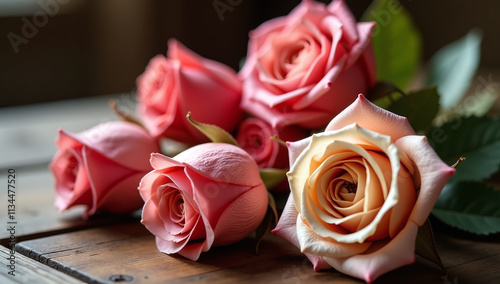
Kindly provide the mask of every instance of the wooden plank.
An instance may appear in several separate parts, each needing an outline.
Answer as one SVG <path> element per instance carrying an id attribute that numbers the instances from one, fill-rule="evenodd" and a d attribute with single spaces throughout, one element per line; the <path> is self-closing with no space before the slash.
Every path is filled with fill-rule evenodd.
<path id="1" fill-rule="evenodd" d="M 11 254 L 12 251 L 0 245 L 0 283 L 32 283 L 49 284 L 84 283 L 79 280 L 69 276 L 68 275 L 42 264 L 34 260 L 17 253 Z"/>
<path id="2" fill-rule="evenodd" d="M 94 281 L 98 283 L 114 283 L 109 279 L 121 275 L 131 283 L 190 283 L 194 282 L 237 283 L 323 283 L 328 281 L 338 283 L 363 283 L 358 280 L 341 274 L 333 270 L 322 272 L 314 272 L 310 263 L 296 248 L 281 238 L 274 235 L 267 235 L 262 244 L 262 253 L 258 255 L 253 254 L 253 238 L 248 238 L 234 245 L 214 248 L 208 252 L 203 254 L 197 263 L 176 255 L 166 255 L 158 251 L 155 245 L 154 238 L 139 222 L 106 227 L 102 227 L 23 242 L 18 244 L 18 249 L 21 253 L 84 281 Z M 444 235 L 438 235 L 437 240 L 445 266 L 450 268 L 448 279 L 443 279 L 443 274 L 437 267 L 419 258 L 415 264 L 406 266 L 386 274 L 374 283 L 401 283 L 402 278 L 407 283 L 456 283 L 454 279 L 458 279 L 459 283 L 467 283 L 471 279 L 476 279 L 475 273 L 486 272 L 481 283 L 499 283 L 500 273 L 498 269 L 500 250 L 500 244 L 457 239 Z"/>
<path id="3" fill-rule="evenodd" d="M 134 279 L 134 283 L 153 283 L 176 279 L 222 269 L 247 263 L 252 263 L 289 254 L 296 250 L 276 237 L 265 243 L 262 248 L 263 253 L 255 255 L 253 251 L 253 241 L 249 238 L 235 245 L 218 248 L 203 255 L 197 263 L 176 255 L 170 257 L 158 251 L 155 244 L 154 237 L 139 222 L 108 227 L 103 227 L 22 242 L 17 246 L 20 253 L 86 281 L 94 281 L 109 282 L 112 275 L 131 275 Z"/>
<path id="4" fill-rule="evenodd" d="M 444 237 L 439 234 L 437 240 L 441 254 L 445 256 L 443 259 L 445 266 L 447 266 L 448 272 L 453 275 L 452 279 L 448 279 L 450 284 L 459 283 L 500 283 L 500 242 L 499 235 L 492 235 L 488 237 L 481 237 L 457 233 L 453 233 L 454 236 L 464 235 L 463 238 L 457 237 L 458 238 Z M 464 270 L 468 273 L 463 273 Z"/>
<path id="5" fill-rule="evenodd" d="M 56 151 L 55 139 L 59 128 L 74 132 L 79 132 L 87 129 L 99 123 L 111 120 L 118 120 L 108 105 L 109 98 L 115 99 L 128 111 L 134 111 L 136 100 L 131 94 L 116 94 L 116 95 L 82 99 L 78 99 L 6 108 L 0 108 L 0 151 L 1 155 L 0 168 L 29 166 L 35 164 L 48 163 Z"/>
<path id="6" fill-rule="evenodd" d="M 15 229 L 14 235 L 18 242 L 24 240 L 66 232 L 115 223 L 121 223 L 136 220 L 140 216 L 137 214 L 119 216 L 107 215 L 103 214 L 92 217 L 87 220 L 81 218 L 84 208 L 81 207 L 73 208 L 65 212 L 59 212 L 53 205 L 55 198 L 53 187 L 53 179 L 51 174 L 47 168 L 39 169 L 21 169 L 16 171 L 15 208 L 14 219 L 10 219 L 8 214 L 7 189 L 5 188 L 1 190 L 0 216 L 1 224 L 5 225 L 7 222 L 14 221 Z M 0 230 L 0 243 L 6 247 L 11 234 L 8 230 Z M 7 185 L 7 174 L 0 175 L 0 184 Z"/>

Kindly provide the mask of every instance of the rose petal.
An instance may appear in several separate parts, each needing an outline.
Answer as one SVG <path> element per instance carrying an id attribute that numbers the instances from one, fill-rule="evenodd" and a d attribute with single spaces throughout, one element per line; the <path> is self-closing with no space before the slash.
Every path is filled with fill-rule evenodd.
<path id="1" fill-rule="evenodd" d="M 242 99 L 241 107 L 245 110 L 252 113 L 252 114 L 265 120 L 275 128 L 280 128 L 289 125 L 298 125 L 302 122 L 307 121 L 315 123 L 315 121 L 321 120 L 321 122 L 332 115 L 325 111 L 317 110 L 309 110 L 291 111 L 291 106 L 284 106 L 277 109 L 269 107 L 261 101 L 254 98 Z M 257 97 L 263 89 L 256 88 L 254 91 Z M 244 84 L 244 89 L 252 89 L 246 85 L 252 80 L 248 79 Z"/>
<path id="2" fill-rule="evenodd" d="M 376 80 L 376 68 L 374 50 L 372 46 L 371 38 L 373 33 L 373 30 L 376 24 L 375 22 L 366 22 L 364 23 L 359 23 L 357 27 L 358 31 L 359 38 L 359 42 L 351 48 L 350 53 L 348 60 L 346 64 L 346 69 L 356 64 L 356 59 L 360 58 L 358 59 L 363 63 L 364 69 L 366 73 L 369 85 L 373 85 Z"/>
<path id="3" fill-rule="evenodd" d="M 181 88 L 178 105 L 177 131 L 182 132 L 189 132 L 190 136 L 197 137 L 198 141 L 209 141 L 201 132 L 189 123 L 185 116 L 189 112 L 191 112 L 193 119 L 209 124 L 214 124 L 228 131 L 232 131 L 242 118 L 242 112 L 233 110 L 238 110 L 241 98 L 241 85 L 239 84 L 236 90 L 230 88 L 213 79 L 214 74 L 209 74 L 201 70 L 185 66 L 184 61 L 179 69 L 177 81 Z M 224 116 L 213 115 L 208 113 L 206 104 L 209 100 L 211 106 L 217 106 L 217 110 L 224 112 Z M 240 83 L 235 74 L 226 76 Z"/>
<path id="4" fill-rule="evenodd" d="M 339 88 L 333 88 L 331 84 L 336 80 L 344 69 L 345 59 L 343 58 L 337 62 L 337 64 L 327 71 L 320 81 L 315 84 L 312 89 L 308 92 L 302 98 L 292 105 L 294 110 L 299 110 L 305 108 L 313 103 L 320 98 L 326 93 L 330 91 L 332 94 L 336 92 L 342 93 L 343 90 Z M 342 99 L 337 96 L 335 96 L 335 100 Z M 333 98 L 329 98 L 329 100 L 333 100 Z M 349 78 L 354 76 L 348 76 Z M 335 92 L 331 91 L 335 89 Z M 328 119 L 332 118 L 330 116 Z M 356 79 L 359 80 L 359 78 Z"/>
<path id="5" fill-rule="evenodd" d="M 287 200 L 286 204 L 282 213 L 279 219 L 277 226 L 272 231 L 272 233 L 284 238 L 298 248 L 300 248 L 299 242 L 297 236 L 297 219 L 298 213 L 294 206 L 293 198 L 291 194 L 290 194 Z M 329 266 L 322 257 L 312 254 L 306 253 L 306 255 L 313 265 L 315 271 L 330 268 L 330 264 Z"/>
<path id="6" fill-rule="evenodd" d="M 81 204 L 88 205 L 92 203 L 92 193 L 90 189 L 90 185 L 87 172 L 81 153 L 71 148 L 66 150 L 61 149 L 57 152 L 50 165 L 51 170 L 55 178 L 55 189 L 56 193 L 55 206 L 61 211 L 65 210 L 75 205 Z"/>
<path id="7" fill-rule="evenodd" d="M 291 165 L 295 164 L 295 162 L 297 158 L 304 150 L 310 143 L 312 137 L 308 137 L 294 142 L 289 142 L 291 141 L 286 142 L 287 147 L 289 152 L 289 164 Z"/>
<path id="8" fill-rule="evenodd" d="M 226 208 L 229 206 L 240 196 L 251 189 L 253 188 L 249 186 L 243 186 L 236 184 L 230 184 L 231 180 L 229 179 L 224 183 L 217 182 L 211 179 L 206 178 L 195 171 L 187 164 L 185 171 L 187 177 L 188 176 L 191 182 L 193 189 L 193 198 L 198 205 L 199 210 L 206 215 L 212 227 L 218 223 L 218 219 Z"/>
<path id="9" fill-rule="evenodd" d="M 179 60 L 169 60 L 162 55 L 158 55 L 151 59 L 145 70 L 145 72 L 138 77 L 136 81 L 137 87 L 137 94 L 138 100 L 137 111 L 140 115 L 142 124 L 146 127 L 153 137 L 159 138 L 165 130 L 171 127 L 177 113 L 179 86 L 176 79 L 180 65 Z"/>
<path id="10" fill-rule="evenodd" d="M 381 275 L 387 272 L 408 264 L 414 263 L 415 257 L 415 240 L 418 229 L 418 227 L 415 223 L 410 221 L 405 227 L 390 243 L 371 253 L 355 255 L 347 258 L 336 258 L 324 257 L 325 261 L 338 271 L 355 277 L 363 279 L 368 283 L 372 282 Z"/>
<path id="11" fill-rule="evenodd" d="M 257 55 L 257 51 L 260 46 L 264 46 L 267 38 L 267 34 L 276 32 L 281 31 L 286 24 L 288 18 L 283 16 L 274 18 L 259 25 L 259 27 L 249 32 L 248 51 L 248 57 L 244 66 L 240 71 L 238 75 L 241 79 L 246 78 L 252 73 L 257 61 L 256 59 Z"/>
<path id="12" fill-rule="evenodd" d="M 180 162 L 176 160 L 159 153 L 151 153 L 150 156 L 150 163 L 153 169 L 156 170 L 162 170 L 162 173 L 167 173 L 163 170 L 167 170 L 167 172 L 176 170 L 180 168 L 184 168 L 184 165 Z"/>
<path id="13" fill-rule="evenodd" d="M 298 240 L 301 252 L 313 254 L 319 256 L 326 256 L 340 258 L 350 257 L 362 253 L 367 250 L 371 243 L 372 242 L 356 243 L 348 243 L 350 244 L 336 242 L 335 240 L 328 238 L 324 238 L 315 233 L 309 226 L 305 224 L 298 215 L 296 226 Z"/>
<path id="14" fill-rule="evenodd" d="M 190 260 L 197 261 L 202 252 L 209 251 L 205 249 L 207 241 L 204 241 L 192 243 L 188 243 L 189 238 L 186 238 L 185 242 L 177 243 L 178 242 L 168 241 L 164 240 L 156 236 L 156 244 L 159 251 L 169 254 L 177 253 Z"/>
<path id="15" fill-rule="evenodd" d="M 203 71 L 202 73 L 207 74 L 219 82 L 231 88 L 233 92 L 239 93 L 241 90 L 241 85 L 239 80 L 235 79 L 235 72 L 229 67 L 216 61 L 205 58 L 199 55 L 187 48 L 178 41 L 174 39 L 169 39 L 167 57 L 170 58 L 179 60 L 183 65 Z"/>
<path id="16" fill-rule="evenodd" d="M 163 239 L 167 239 L 171 236 L 165 229 L 163 220 L 160 217 L 158 211 L 158 207 L 152 199 L 150 199 L 145 201 L 141 215 L 142 215 L 141 223 L 153 234 L 159 238 Z"/>
<path id="17" fill-rule="evenodd" d="M 421 182 L 417 200 L 411 214 L 410 219 L 420 226 L 425 222 L 438 198 L 444 186 L 448 180 L 456 171 L 444 163 L 435 152 L 428 142 L 425 136 L 418 136 L 414 135 L 403 137 L 396 141 L 396 145 L 412 160 L 419 173 L 420 180 Z"/>
<path id="18" fill-rule="evenodd" d="M 249 154 L 239 147 L 224 143 L 206 143 L 193 146 L 172 158 L 184 165 L 188 165 L 191 170 L 198 172 L 200 176 L 210 177 L 211 180 L 220 184 L 243 185 L 247 187 L 254 187 L 259 185 L 263 182 L 260 178 L 258 166 Z M 238 164 L 238 167 L 233 166 Z"/>
<path id="19" fill-rule="evenodd" d="M 326 131 L 338 130 L 350 124 L 355 123 L 362 127 L 381 134 L 391 136 L 392 140 L 395 141 L 404 136 L 416 134 L 408 122 L 407 118 L 400 116 L 376 106 L 367 100 L 364 96 L 360 94 L 357 100 L 336 116 L 328 125 L 325 130 Z M 388 124 L 392 127 L 387 127 Z"/>
<path id="20" fill-rule="evenodd" d="M 343 35 L 343 39 L 348 43 L 346 44 L 352 45 L 358 42 L 358 32 L 356 28 L 358 24 L 355 18 L 348 7 L 343 0 L 335 0 L 330 3 L 327 7 L 328 11 L 334 15 L 343 25 L 344 34 Z"/>
<path id="21" fill-rule="evenodd" d="M 86 213 L 88 215 L 93 215 L 103 202 L 105 197 L 110 194 L 110 190 L 118 189 L 117 185 L 123 180 L 138 173 L 122 166 L 104 157 L 99 153 L 94 151 L 83 145 L 82 150 L 83 161 L 89 176 L 90 188 L 92 192 L 93 199 Z M 123 194 L 128 195 L 131 199 L 132 203 L 137 204 L 138 201 L 133 199 L 140 197 L 137 190 L 141 177 L 145 172 L 139 172 L 138 179 L 128 184 L 120 184 L 124 186 L 131 186 L 128 190 L 125 188 L 119 189 L 124 191 Z M 103 171 L 104 168 L 108 171 Z M 108 207 L 112 207 L 109 204 Z"/>
<path id="22" fill-rule="evenodd" d="M 86 146 L 94 151 L 99 153 L 108 159 L 117 163 L 124 167 L 140 171 L 149 171 L 151 168 L 148 159 L 150 153 L 160 151 L 158 144 L 144 129 L 137 125 L 129 122 L 119 121 L 112 121 L 103 123 L 83 132 L 75 134 L 62 130 L 60 132 Z"/>
<path id="23" fill-rule="evenodd" d="M 116 184 L 108 189 L 106 194 L 104 194 L 98 202 L 97 207 L 102 209 L 107 212 L 118 214 L 128 213 L 140 208 L 144 203 L 137 189 L 139 183 L 144 174 L 142 173 L 135 173 L 118 181 Z"/>
<path id="24" fill-rule="evenodd" d="M 262 183 L 258 188 L 254 188 L 247 191 L 241 195 L 228 206 L 225 209 L 221 214 L 214 229 L 215 238 L 214 245 L 226 245 L 234 243 L 243 239 L 246 237 L 258 227 L 267 211 L 268 203 L 268 195 L 265 187 Z"/>
<path id="25" fill-rule="evenodd" d="M 268 90 L 273 88 L 273 86 L 263 87 L 262 82 L 253 78 L 249 78 L 243 82 L 244 95 L 248 95 L 248 99 L 255 100 L 268 107 L 273 108 L 278 106 L 283 103 L 293 99 L 299 98 L 303 96 L 309 92 L 314 87 L 311 85 L 305 86 L 301 86 L 293 89 L 287 92 L 278 92 L 281 94 L 277 97 L 276 92 Z M 262 117 L 260 118 L 267 119 L 266 117 Z M 242 101 L 245 103 L 245 100 Z"/>

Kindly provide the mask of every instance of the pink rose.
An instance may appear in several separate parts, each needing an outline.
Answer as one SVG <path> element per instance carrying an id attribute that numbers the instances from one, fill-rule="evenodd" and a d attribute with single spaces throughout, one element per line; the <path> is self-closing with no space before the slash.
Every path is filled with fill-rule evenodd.
<path id="1" fill-rule="evenodd" d="M 275 128 L 260 118 L 248 118 L 241 123 L 238 129 L 236 139 L 240 147 L 249 153 L 256 162 L 260 168 L 288 168 L 289 164 L 288 152 L 287 148 L 279 144 L 276 140 L 272 140 L 271 137 L 275 136 L 284 141 L 295 141 L 306 137 L 308 133 L 304 130 L 293 126 L 280 129 Z"/>
<path id="2" fill-rule="evenodd" d="M 183 46 L 177 40 L 170 40 L 168 50 L 167 58 L 159 54 L 151 60 L 144 73 L 137 78 L 138 96 L 138 112 L 145 126 L 155 138 L 166 137 L 182 142 L 194 144 L 207 141 L 206 137 L 190 124 L 186 119 L 187 112 L 191 111 L 193 119 L 205 123 L 218 125 L 230 133 L 235 128 L 243 117 L 243 112 L 239 106 L 241 98 L 241 82 L 234 71 L 221 63 L 203 58 Z"/>
<path id="3" fill-rule="evenodd" d="M 290 126 L 278 130 L 260 118 L 248 118 L 241 123 L 238 129 L 236 139 L 240 147 L 246 151 L 257 163 L 260 168 L 267 168 L 288 169 L 289 165 L 288 149 L 275 140 L 271 139 L 274 135 L 283 141 L 294 141 L 299 140 L 308 136 L 308 132 L 298 127 Z M 273 192 L 289 192 L 288 182 L 284 179 L 283 181 L 268 189 Z"/>
<path id="4" fill-rule="evenodd" d="M 329 120 L 354 101 L 359 93 L 365 93 L 375 83 L 375 61 L 371 44 L 371 36 L 374 23 L 357 23 L 349 10 L 342 0 L 337 0 L 328 5 L 309 0 L 305 0 L 287 16 L 269 20 L 250 33 L 247 60 L 240 74 L 243 81 L 243 89 L 242 108 L 256 116 L 264 119 L 274 126 L 292 125 L 296 124 L 311 129 L 324 127 Z"/>
<path id="5" fill-rule="evenodd" d="M 371 282 L 384 273 L 413 262 L 417 230 L 427 219 L 442 189 L 454 170 L 442 162 L 424 137 L 416 135 L 406 119 L 375 106 L 360 95 L 358 99 L 331 121 L 324 132 L 294 143 L 289 143 L 291 169 L 288 174 L 291 193 L 280 220 L 274 232 L 290 241 L 304 252 L 313 263 L 315 270 L 332 267 L 343 273 Z"/>
<path id="6" fill-rule="evenodd" d="M 87 207 L 84 215 L 84 219 L 95 213 L 97 209 L 113 213 L 126 213 L 140 208 L 143 204 L 142 200 L 136 189 L 141 179 L 151 168 L 148 160 L 151 152 L 159 152 L 158 144 L 143 128 L 131 123 L 119 121 L 114 121 L 101 124 L 83 132 L 75 134 L 60 130 L 57 139 L 58 150 L 53 159 L 50 166 L 56 181 L 55 185 L 56 197 L 55 206 L 61 211 L 77 205 L 83 205 Z"/>
<path id="7" fill-rule="evenodd" d="M 178 253 L 191 260 L 197 260 L 202 252 L 206 252 L 213 246 L 230 244 L 241 240 L 257 228 L 261 222 L 267 210 L 267 191 L 260 177 L 258 167 L 251 157 L 243 150 L 230 144 L 212 143 L 206 143 L 189 148 L 173 158 L 157 154 L 151 155 L 151 164 L 154 169 L 143 178 L 140 184 L 139 191 L 145 202 L 142 215 L 142 222 L 148 230 L 156 236 L 156 243 L 159 250 L 168 254 Z"/>

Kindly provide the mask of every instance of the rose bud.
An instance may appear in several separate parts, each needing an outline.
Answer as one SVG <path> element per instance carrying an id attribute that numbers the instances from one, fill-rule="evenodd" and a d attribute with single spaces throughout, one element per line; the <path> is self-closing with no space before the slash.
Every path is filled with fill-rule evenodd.
<path id="1" fill-rule="evenodd" d="M 60 129 L 57 141 L 58 150 L 50 164 L 50 168 L 55 178 L 56 201 L 55 206 L 62 211 L 77 205 L 86 206 L 84 218 L 94 214 L 98 209 L 113 213 L 127 213 L 140 208 L 144 204 L 136 189 L 141 179 L 151 168 L 148 160 L 151 152 L 159 152 L 158 143 L 142 128 L 135 124 L 121 121 L 114 121 L 101 124 L 83 132 L 74 134 Z"/>
<path id="2" fill-rule="evenodd" d="M 191 260 L 197 260 L 202 252 L 206 252 L 213 246 L 226 245 L 234 243 L 243 239 L 256 229 L 263 219 L 267 210 L 268 202 L 267 191 L 260 177 L 258 167 L 254 160 L 243 150 L 233 145 L 220 143 L 207 143 L 195 146 L 184 151 L 172 158 L 159 154 L 152 154 L 151 159 L 151 164 L 154 169 L 143 178 L 140 184 L 139 191 L 145 203 L 142 214 L 142 222 L 150 232 L 156 236 L 156 243 L 159 250 L 168 254 L 177 253 Z"/>

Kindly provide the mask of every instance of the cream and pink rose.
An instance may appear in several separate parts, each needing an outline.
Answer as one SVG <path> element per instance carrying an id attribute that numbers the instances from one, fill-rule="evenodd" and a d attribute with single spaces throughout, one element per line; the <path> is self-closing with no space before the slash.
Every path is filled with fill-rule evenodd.
<path id="1" fill-rule="evenodd" d="M 202 252 L 206 252 L 213 246 L 232 244 L 245 238 L 259 226 L 267 210 L 268 202 L 267 191 L 260 177 L 258 167 L 254 160 L 243 150 L 230 144 L 212 143 L 206 143 L 195 146 L 184 151 L 172 158 L 159 154 L 152 154 L 151 159 L 151 164 L 154 169 L 143 178 L 140 184 L 139 191 L 145 202 L 142 214 L 142 222 L 150 232 L 156 236 L 156 243 L 159 250 L 168 254 L 177 253 L 191 260 L 197 260 Z"/>
<path id="2" fill-rule="evenodd" d="M 292 192 L 274 232 L 290 241 L 309 257 L 316 270 L 332 267 L 343 273 L 371 282 L 384 273 L 404 265 L 414 262 L 416 233 L 418 229 L 427 219 L 442 189 L 454 170 L 442 162 L 424 137 L 416 135 L 406 119 L 375 106 L 360 95 L 357 100 L 331 121 L 324 132 L 297 142 L 289 143 L 291 169 L 287 175 Z"/>
<path id="3" fill-rule="evenodd" d="M 61 211 L 77 205 L 86 205 L 85 218 L 95 213 L 98 209 L 114 213 L 124 213 L 139 209 L 144 203 L 136 190 L 142 177 L 152 169 L 148 160 L 151 153 L 159 151 L 158 143 L 142 128 L 135 124 L 119 121 L 100 124 L 83 132 L 74 134 L 60 129 L 56 142 L 59 149 L 50 164 L 50 168 L 55 178 L 55 185 L 56 197 L 55 206 Z"/>
<path id="4" fill-rule="evenodd" d="M 138 98 L 138 112 L 143 123 L 148 130 L 155 138 L 166 137 L 182 142 L 193 144 L 208 141 L 206 137 L 190 124 L 186 119 L 187 112 L 191 112 L 194 120 L 216 125 L 230 132 L 235 129 L 243 117 L 243 112 L 239 106 L 241 98 L 241 83 L 235 72 L 224 64 L 201 57 L 188 49 L 175 40 L 169 40 L 167 57 L 159 54 L 151 60 L 144 73 L 137 78 Z"/>
<path id="5" fill-rule="evenodd" d="M 333 117 L 354 101 L 359 93 L 366 93 L 374 83 L 376 78 L 375 61 L 371 43 L 371 37 L 374 23 L 357 23 L 343 0 L 336 0 L 328 5 L 310 0 L 304 0 L 289 15 L 267 21 L 256 29 L 250 32 L 246 63 L 239 74 L 243 81 L 242 108 L 252 114 L 265 120 L 274 126 L 297 125 L 311 129 L 324 127 Z"/>

